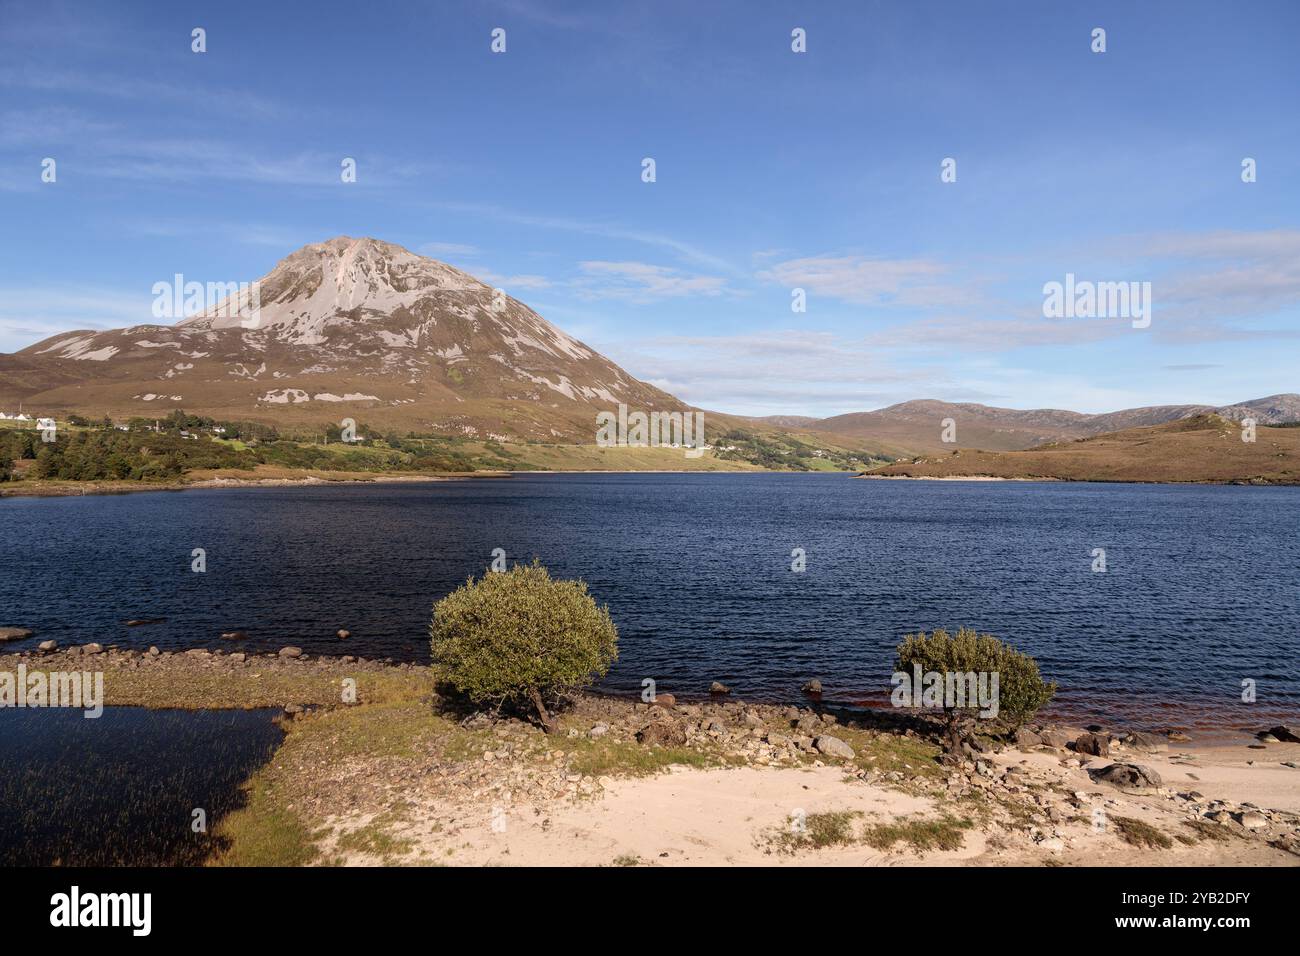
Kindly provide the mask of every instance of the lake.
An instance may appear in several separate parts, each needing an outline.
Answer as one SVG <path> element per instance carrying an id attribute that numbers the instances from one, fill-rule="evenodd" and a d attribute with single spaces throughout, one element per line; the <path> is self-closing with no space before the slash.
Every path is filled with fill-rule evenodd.
<path id="1" fill-rule="evenodd" d="M 213 828 L 218 819 L 241 804 L 240 784 L 272 754 L 284 734 L 272 720 L 273 711 L 184 711 L 109 706 L 97 719 L 85 719 L 78 709 L 0 709 L 0 866 L 200 865 L 215 848 Z"/>
<path id="2" fill-rule="evenodd" d="M 869 481 L 836 474 L 578 474 L 410 484 L 311 486 L 0 500 L 0 623 L 35 629 L 23 648 L 45 639 L 142 647 L 226 647 L 222 631 L 247 630 L 242 649 L 272 651 L 291 643 L 314 653 L 425 661 L 432 602 L 488 566 L 497 547 L 512 561 L 539 558 L 558 576 L 584 578 L 620 628 L 620 658 L 605 685 L 613 691 L 637 691 L 648 676 L 662 691 L 697 697 L 717 678 L 743 698 L 796 699 L 803 680 L 819 677 L 830 701 L 877 702 L 888 689 L 893 647 L 909 631 L 967 624 L 992 633 L 1037 657 L 1045 675 L 1062 683 L 1055 713 L 1150 726 L 1262 728 L 1300 715 L 1300 488 L 1004 482 Z M 1256 681 L 1256 702 L 1242 702 L 1242 680 Z M 196 547 L 205 551 L 206 571 L 190 570 Z M 792 572 L 793 550 L 805 551 L 806 571 Z M 1094 549 L 1105 549 L 1106 572 L 1094 572 Z M 166 621 L 132 628 L 123 622 L 151 617 Z"/>

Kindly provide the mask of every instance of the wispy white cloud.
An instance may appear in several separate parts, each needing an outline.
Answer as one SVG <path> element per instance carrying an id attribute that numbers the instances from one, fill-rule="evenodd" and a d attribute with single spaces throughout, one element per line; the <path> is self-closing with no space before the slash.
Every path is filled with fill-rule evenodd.
<path id="1" fill-rule="evenodd" d="M 586 299 L 612 299 L 638 303 L 646 303 L 667 298 L 680 298 L 700 295 L 717 296 L 726 291 L 727 281 L 722 277 L 688 274 L 673 268 L 640 262 L 583 261 L 578 265 L 584 275 L 572 281 L 572 286 L 579 297 Z"/>
<path id="2" fill-rule="evenodd" d="M 820 295 L 855 304 L 921 307 L 945 306 L 970 301 L 975 295 L 971 282 L 959 283 L 951 279 L 952 268 L 929 259 L 893 259 L 845 255 L 799 258 L 780 262 L 758 272 L 758 279 L 793 288 L 804 288 L 809 294 Z"/>
<path id="3" fill-rule="evenodd" d="M 429 242 L 418 246 L 416 250 L 419 254 L 434 258 L 440 258 L 446 256 L 476 257 L 481 254 L 481 250 L 473 245 L 449 242 Z"/>
<path id="4" fill-rule="evenodd" d="M 24 348 L 52 335 L 79 329 L 100 330 L 155 323 L 151 310 L 153 297 L 150 289 L 130 290 L 90 287 L 0 286 L 0 351 L 11 352 Z"/>
<path id="5" fill-rule="evenodd" d="M 727 261 L 683 241 L 657 233 L 625 228 L 617 225 L 579 220 L 563 217 L 532 215 L 518 212 L 492 204 L 442 201 L 431 204 L 437 208 L 485 217 L 500 221 L 546 229 L 579 233 L 606 238 L 637 242 L 668 250 L 686 260 L 732 275 L 739 275 L 740 271 Z"/>

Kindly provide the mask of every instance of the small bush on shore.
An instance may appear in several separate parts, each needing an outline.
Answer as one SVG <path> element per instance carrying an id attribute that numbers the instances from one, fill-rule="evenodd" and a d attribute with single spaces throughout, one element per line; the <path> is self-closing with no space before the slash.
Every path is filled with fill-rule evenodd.
<path id="1" fill-rule="evenodd" d="M 548 733 L 557 729 L 550 707 L 556 700 L 603 677 L 617 657 L 617 631 L 606 608 L 597 606 L 582 581 L 554 581 L 545 567 L 536 561 L 530 565 L 517 565 L 505 572 L 489 572 L 477 582 L 471 577 L 466 584 L 436 603 L 430 630 L 433 666 L 439 678 L 478 705 L 531 707 Z"/>
<path id="2" fill-rule="evenodd" d="M 1043 681 L 1036 661 L 999 640 L 991 634 L 979 634 L 973 629 L 963 627 L 953 636 L 943 629 L 937 629 L 928 635 L 924 632 L 907 635 L 897 648 L 896 671 L 911 673 L 918 665 L 921 671 L 945 674 L 985 673 L 998 675 L 998 719 L 1011 727 L 1021 726 L 1052 698 L 1058 685 Z"/>

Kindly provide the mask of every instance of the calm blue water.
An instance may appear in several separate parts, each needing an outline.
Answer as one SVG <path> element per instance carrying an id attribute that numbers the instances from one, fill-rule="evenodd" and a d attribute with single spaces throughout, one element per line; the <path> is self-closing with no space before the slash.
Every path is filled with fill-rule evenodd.
<path id="1" fill-rule="evenodd" d="M 79 709 L 0 709 L 0 866 L 152 866 L 202 863 L 216 846 L 213 829 L 218 819 L 242 803 L 240 784 L 271 755 L 284 734 L 271 720 L 272 711 L 184 711 L 109 706 L 97 719 L 85 719 Z M 194 831 L 194 809 L 204 810 L 207 830 Z"/>
<path id="2" fill-rule="evenodd" d="M 481 574 L 498 546 L 514 561 L 539 557 L 559 576 L 584 578 L 619 626 L 621 657 L 608 682 L 613 689 L 632 689 L 651 676 L 662 690 L 691 696 L 720 678 L 742 697 L 789 700 L 814 675 L 835 700 L 868 700 L 888 688 L 892 648 L 907 631 L 970 623 L 1037 656 L 1046 675 L 1061 682 L 1060 708 L 1067 713 L 1165 726 L 1216 724 L 1254 729 L 1300 713 L 1300 489 L 1207 486 L 863 481 L 840 475 L 550 475 L 424 484 L 221 490 L 0 501 L 0 623 L 32 627 L 39 639 L 139 646 L 222 647 L 221 631 L 247 630 L 249 651 L 297 644 L 312 652 L 426 660 L 430 605 L 469 576 Z M 1240 703 L 1242 678 L 1258 681 L 1257 703 Z M 206 548 L 207 573 L 190 571 L 193 548 Z M 1092 549 L 1105 548 L 1108 573 L 1092 573 Z M 807 572 L 791 573 L 791 550 L 807 552 Z M 155 616 L 166 622 L 128 629 L 122 621 Z M 333 635 L 341 626 L 353 633 L 345 643 Z"/>

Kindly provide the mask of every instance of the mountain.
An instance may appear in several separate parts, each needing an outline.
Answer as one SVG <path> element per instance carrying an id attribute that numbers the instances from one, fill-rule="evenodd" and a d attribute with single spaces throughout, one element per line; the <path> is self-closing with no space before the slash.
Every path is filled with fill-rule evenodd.
<path id="1" fill-rule="evenodd" d="M 250 290 L 234 291 L 205 311 L 172 325 L 147 324 L 111 331 L 73 331 L 54 336 L 12 355 L 0 355 L 0 408 L 24 407 L 42 413 L 70 410 L 117 417 L 165 415 L 176 408 L 216 418 L 319 425 L 348 417 L 379 427 L 505 439 L 594 440 L 595 414 L 625 404 L 634 410 L 687 410 L 687 404 L 637 379 L 599 353 L 556 328 L 527 306 L 458 269 L 377 239 L 340 237 L 302 248 L 283 260 L 257 284 L 261 309 L 252 312 Z"/>
<path id="2" fill-rule="evenodd" d="M 1040 446 L 1032 449 L 1003 452 L 965 449 L 899 462 L 870 471 L 864 477 L 1052 479 L 1082 481 L 1251 483 L 1256 484 L 1300 484 L 1300 427 L 1257 426 L 1253 442 L 1243 440 L 1243 426 L 1220 415 L 1209 412 L 1159 424 Z"/>
<path id="3" fill-rule="evenodd" d="M 1235 421 L 1252 416 L 1261 425 L 1300 421 L 1300 394 L 1281 394 L 1221 407 L 1202 405 L 1174 405 L 1142 407 L 1101 414 L 1088 414 L 1056 409 L 1019 410 L 966 403 L 950 403 L 932 400 L 911 401 L 870 412 L 850 413 L 801 424 L 802 431 L 826 432 L 880 445 L 899 454 L 946 451 L 956 447 L 1006 451 L 1030 448 L 1049 442 L 1075 439 L 1138 427 L 1156 425 L 1210 413 Z M 955 442 L 943 442 L 944 421 L 950 418 L 955 425 Z"/>
<path id="4" fill-rule="evenodd" d="M 63 332 L 0 360 L 0 410 L 53 414 L 76 412 L 98 418 L 163 417 L 175 409 L 223 420 L 249 419 L 307 432 L 348 417 L 373 428 L 514 441 L 594 442 L 596 412 L 617 410 L 686 411 L 687 404 L 638 379 L 515 300 L 461 270 L 377 239 L 339 237 L 295 251 L 250 288 L 200 297 L 206 309 L 174 324 L 143 324 L 122 330 Z M 1094 415 L 1056 409 L 1021 410 L 923 400 L 821 419 L 792 415 L 746 418 L 709 412 L 710 432 L 743 429 L 760 444 L 794 438 L 801 444 L 869 456 L 907 456 L 953 449 L 942 440 L 945 419 L 955 422 L 956 447 L 1011 450 L 1177 420 L 1212 411 L 1231 420 L 1253 415 L 1262 424 L 1300 420 L 1300 396 L 1288 393 L 1219 408 L 1201 405 L 1155 406 Z"/>

